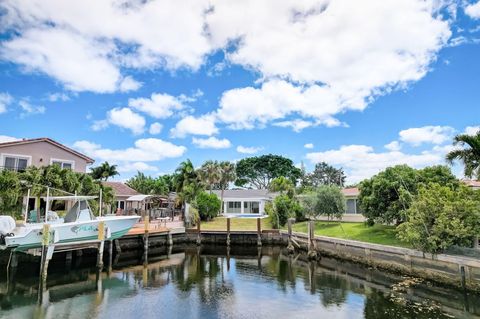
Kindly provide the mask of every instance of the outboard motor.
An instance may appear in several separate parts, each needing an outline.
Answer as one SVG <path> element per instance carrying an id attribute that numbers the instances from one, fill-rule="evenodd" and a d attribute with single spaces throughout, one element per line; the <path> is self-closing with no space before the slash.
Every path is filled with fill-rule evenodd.
<path id="1" fill-rule="evenodd" d="M 16 226 L 16 223 L 14 219 L 10 216 L 0 216 L 0 245 L 1 245 L 5 244 L 5 237 L 9 237 L 15 235 L 12 233 Z"/>

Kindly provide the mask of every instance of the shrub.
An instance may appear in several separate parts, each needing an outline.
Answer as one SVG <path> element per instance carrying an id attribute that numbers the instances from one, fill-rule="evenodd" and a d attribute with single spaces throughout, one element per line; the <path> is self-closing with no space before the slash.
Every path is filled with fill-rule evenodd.
<path id="1" fill-rule="evenodd" d="M 465 186 L 461 186 L 456 189 L 434 183 L 421 186 L 418 193 L 414 198 L 410 207 L 406 211 L 407 221 L 397 227 L 397 235 L 401 240 L 409 243 L 414 247 L 424 252 L 435 253 L 441 252 L 454 245 L 470 247 L 472 245 L 474 237 L 480 233 L 480 193 L 472 190 Z"/>
<path id="2" fill-rule="evenodd" d="M 273 204 L 269 203 L 266 205 L 265 210 L 269 215 L 271 217 L 271 221 L 273 228 L 279 228 L 284 226 L 287 222 L 288 218 L 303 218 L 303 210 L 299 203 L 295 200 L 284 194 L 278 196 L 274 199 Z"/>
<path id="3" fill-rule="evenodd" d="M 317 200 L 315 206 L 315 210 L 318 215 L 326 215 L 330 219 L 336 218 L 337 219 L 341 219 L 346 210 L 346 200 L 339 187 L 335 186 L 320 186 L 317 191 Z"/>
<path id="4" fill-rule="evenodd" d="M 201 220 L 208 220 L 213 218 L 217 216 L 220 210 L 221 206 L 221 202 L 219 198 L 214 194 L 210 194 L 206 192 L 200 192 L 196 197 L 194 207 L 198 209 L 199 215 Z"/>

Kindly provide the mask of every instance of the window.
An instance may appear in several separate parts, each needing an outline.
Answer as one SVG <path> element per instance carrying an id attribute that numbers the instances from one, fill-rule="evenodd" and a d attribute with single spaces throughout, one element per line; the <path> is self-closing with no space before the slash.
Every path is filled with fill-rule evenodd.
<path id="1" fill-rule="evenodd" d="M 51 164 L 53 165 L 57 165 L 61 167 L 59 168 L 66 169 L 73 169 L 74 167 L 74 161 L 65 160 L 55 159 L 51 159 Z"/>
<path id="2" fill-rule="evenodd" d="M 25 157 L 17 156 L 5 155 L 4 158 L 3 166 L 7 169 L 17 171 L 21 171 L 25 170 L 28 165 L 29 158 Z"/>

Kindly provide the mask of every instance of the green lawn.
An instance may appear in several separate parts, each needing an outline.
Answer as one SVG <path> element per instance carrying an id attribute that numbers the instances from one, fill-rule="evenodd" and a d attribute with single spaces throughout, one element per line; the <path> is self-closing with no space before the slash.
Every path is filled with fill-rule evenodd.
<path id="1" fill-rule="evenodd" d="M 257 230 L 257 218 L 231 218 L 231 231 L 238 230 Z M 227 222 L 225 217 L 218 217 L 208 222 L 201 222 L 201 230 L 226 230 L 227 226 Z M 269 217 L 261 219 L 262 230 L 272 228 Z"/>
<path id="2" fill-rule="evenodd" d="M 395 226 L 375 225 L 368 228 L 364 223 L 344 222 L 343 223 L 335 222 L 317 221 L 315 227 L 315 234 L 318 235 L 332 237 L 355 240 L 378 244 L 407 247 L 408 245 L 399 241 L 395 235 Z M 256 230 L 256 218 L 231 218 L 231 230 Z M 226 230 L 226 217 L 218 217 L 213 220 L 208 222 L 202 222 L 201 227 L 202 230 Z M 293 231 L 307 233 L 307 222 L 300 222 L 293 225 Z M 262 219 L 262 229 L 272 229 L 269 217 Z M 286 226 L 282 229 L 287 230 Z"/>
<path id="3" fill-rule="evenodd" d="M 395 226 L 376 225 L 369 227 L 362 223 L 345 222 L 341 223 L 337 222 L 325 222 L 317 221 L 315 225 L 315 234 L 317 235 L 340 238 L 360 241 L 378 244 L 398 246 L 407 247 L 408 245 L 399 241 L 395 235 Z M 307 222 L 301 222 L 293 225 L 293 231 L 307 233 Z"/>

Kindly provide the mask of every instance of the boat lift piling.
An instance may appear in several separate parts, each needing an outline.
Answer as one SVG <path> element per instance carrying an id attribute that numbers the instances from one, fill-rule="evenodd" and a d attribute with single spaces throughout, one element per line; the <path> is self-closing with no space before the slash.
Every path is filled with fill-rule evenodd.
<path id="1" fill-rule="evenodd" d="M 230 238 L 231 219 L 230 217 L 227 217 L 227 230 L 226 245 L 229 246 L 230 246 L 231 241 Z"/>
<path id="2" fill-rule="evenodd" d="M 257 246 L 260 247 L 262 246 L 262 241 L 261 234 L 262 236 L 261 222 L 261 218 L 257 218 Z"/>

